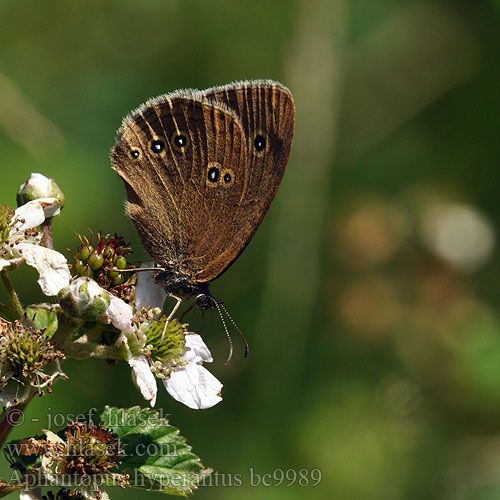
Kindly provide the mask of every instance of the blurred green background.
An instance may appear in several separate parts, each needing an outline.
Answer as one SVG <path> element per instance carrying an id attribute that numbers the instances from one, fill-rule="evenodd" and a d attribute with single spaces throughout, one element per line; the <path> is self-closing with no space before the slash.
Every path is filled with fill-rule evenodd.
<path id="1" fill-rule="evenodd" d="M 273 207 L 247 249 L 225 275 L 212 285 L 213 293 L 224 302 L 250 341 L 250 357 L 242 359 L 243 347 L 235 334 L 236 353 L 231 367 L 224 367 L 228 346 L 217 314 L 208 315 L 203 335 L 215 357 L 211 369 L 224 384 L 224 401 L 213 409 L 198 412 L 187 409 L 161 390 L 157 406 L 169 413 L 205 464 L 224 474 L 241 474 L 242 486 L 231 488 L 228 475 L 218 488 L 206 486 L 195 493 L 195 498 L 242 499 L 500 499 L 500 256 L 497 245 L 500 216 L 500 1 L 317 0 L 301 1 L 142 0 L 34 2 L 3 0 L 0 4 L 0 202 L 14 205 L 17 187 L 34 171 L 54 177 L 68 198 L 62 217 L 54 222 L 55 245 L 60 250 L 77 247 L 76 231 L 120 232 L 133 246 L 137 260 L 146 258 L 133 227 L 123 213 L 124 188 L 107 159 L 122 117 L 149 97 L 184 87 L 205 88 L 239 79 L 274 78 L 286 84 L 295 95 L 297 110 L 296 136 L 288 169 Z M 64 366 L 71 380 L 55 384 L 53 394 L 35 400 L 28 409 L 26 423 L 11 436 L 21 438 L 48 426 L 46 414 L 83 412 L 90 407 L 143 405 L 125 364 L 69 361 Z M 322 482 L 316 487 L 251 487 L 250 469 L 259 474 L 291 469 L 322 470 Z M 11 275 L 26 302 L 42 300 L 41 292 L 32 286 L 35 274 L 23 267 Z M 145 498 L 154 495 L 135 490 L 109 491 L 114 498 Z M 0 471 L 6 475 L 9 467 L 2 458 Z M 190 322 L 199 325 L 199 315 L 191 314 Z"/>

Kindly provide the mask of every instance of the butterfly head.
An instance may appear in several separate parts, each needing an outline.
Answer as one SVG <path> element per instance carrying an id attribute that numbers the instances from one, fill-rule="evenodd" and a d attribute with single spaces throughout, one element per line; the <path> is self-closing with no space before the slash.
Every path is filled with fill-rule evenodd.
<path id="1" fill-rule="evenodd" d="M 217 304 L 216 300 L 213 296 L 208 293 L 199 293 L 195 298 L 195 305 L 199 310 L 203 311 L 212 309 L 216 308 Z"/>

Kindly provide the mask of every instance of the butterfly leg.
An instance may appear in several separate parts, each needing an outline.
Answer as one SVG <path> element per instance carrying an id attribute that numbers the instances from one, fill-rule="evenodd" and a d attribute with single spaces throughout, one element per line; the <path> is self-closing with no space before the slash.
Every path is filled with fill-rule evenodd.
<path id="1" fill-rule="evenodd" d="M 168 316 L 166 320 L 161 339 L 161 344 L 162 344 L 166 333 L 169 322 L 172 320 L 178 309 L 183 299 L 173 294 L 169 294 L 167 295 L 175 299 L 176 299 L 177 302 Z"/>

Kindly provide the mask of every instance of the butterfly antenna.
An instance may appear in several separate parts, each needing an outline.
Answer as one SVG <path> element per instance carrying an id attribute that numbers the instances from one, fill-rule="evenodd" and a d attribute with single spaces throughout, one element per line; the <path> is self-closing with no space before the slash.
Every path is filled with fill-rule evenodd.
<path id="1" fill-rule="evenodd" d="M 245 348 L 244 358 L 245 357 L 247 357 L 249 350 L 249 345 L 244 335 L 238 326 L 229 313 L 222 302 L 220 305 L 231 322 L 232 324 L 238 332 L 244 344 Z"/>
<path id="2" fill-rule="evenodd" d="M 215 304 L 220 317 L 223 324 L 226 335 L 228 339 L 229 345 L 229 354 L 227 359 L 225 363 L 226 366 L 228 366 L 232 359 L 233 351 L 233 343 L 227 327 L 227 326 L 220 308 L 221 304 L 217 301 L 215 301 Z"/>

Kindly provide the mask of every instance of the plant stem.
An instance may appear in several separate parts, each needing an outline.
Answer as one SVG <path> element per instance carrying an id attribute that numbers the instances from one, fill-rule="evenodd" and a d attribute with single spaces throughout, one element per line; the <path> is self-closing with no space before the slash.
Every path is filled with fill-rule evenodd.
<path id="1" fill-rule="evenodd" d="M 11 493 L 25 489 L 29 486 L 26 480 L 25 481 L 21 481 L 17 483 L 15 483 L 11 485 L 6 485 L 2 487 L 0 487 L 0 498 L 1 498 L 10 494 Z"/>
<path id="2" fill-rule="evenodd" d="M 51 338 L 51 343 L 57 346 L 62 346 L 71 335 L 78 330 L 78 329 L 83 323 L 84 321 L 73 318 L 71 318 L 67 315 L 62 313 L 58 315 L 58 329 Z"/>
<path id="3" fill-rule="evenodd" d="M 33 487 L 34 484 L 36 484 L 37 477 L 33 473 L 25 474 L 23 478 L 14 483 L 8 484 L 0 482 L 0 499 L 12 493 L 23 490 L 28 489 L 38 498 L 41 498 L 42 496 L 40 487 Z"/>
<path id="4" fill-rule="evenodd" d="M 116 347 L 112 346 L 99 345 L 89 342 L 81 342 L 79 338 L 79 341 L 64 344 L 63 349 L 64 354 L 68 357 L 79 359 L 95 358 L 104 359 L 111 362 L 123 359 L 123 356 Z"/>
<path id="5" fill-rule="evenodd" d="M 8 274 L 7 270 L 1 270 L 0 273 L 3 282 L 9 296 L 11 302 L 16 313 L 19 318 L 23 316 L 24 310 L 21 303 Z"/>
<path id="6" fill-rule="evenodd" d="M 17 317 L 16 313 L 12 307 L 5 305 L 7 304 L 0 303 L 0 316 L 10 321 L 14 321 Z"/>
<path id="7" fill-rule="evenodd" d="M 48 248 L 54 250 L 53 240 L 52 235 L 51 222 L 52 218 L 48 217 L 50 218 L 45 219 L 41 226 L 42 228 L 43 237 L 45 245 Z"/>
<path id="8" fill-rule="evenodd" d="M 33 391 L 24 402 L 13 406 L 7 410 L 3 412 L 0 421 L 0 449 L 2 448 L 10 433 L 15 426 L 21 425 L 24 420 L 24 411 L 26 407 L 33 397 L 37 391 Z"/>

